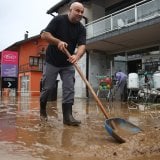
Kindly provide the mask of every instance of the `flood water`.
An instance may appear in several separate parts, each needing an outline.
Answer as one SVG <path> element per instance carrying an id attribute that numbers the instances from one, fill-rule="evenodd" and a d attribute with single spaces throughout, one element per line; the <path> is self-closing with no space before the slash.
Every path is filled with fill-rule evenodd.
<path id="1" fill-rule="evenodd" d="M 150 160 L 148 159 L 156 160 L 160 160 L 160 118 L 151 116 L 149 112 L 144 112 L 137 110 L 131 110 L 129 111 L 126 104 L 118 102 L 113 102 L 112 106 L 108 107 L 108 103 L 104 99 L 103 104 L 110 117 L 118 117 L 123 118 L 140 127 L 144 131 L 128 138 L 126 143 L 120 144 L 113 139 L 104 128 L 105 117 L 93 99 L 75 99 L 75 104 L 73 108 L 73 113 L 75 118 L 81 120 L 81 125 L 77 127 L 63 125 L 63 120 L 61 106 L 61 100 L 60 98 L 53 102 L 48 102 L 47 108 L 48 118 L 48 122 L 44 123 L 40 122 L 39 117 L 39 97 L 11 97 L 1 99 L 0 108 L 0 160 L 73 160 L 98 160 L 102 159 L 113 160 Z"/>

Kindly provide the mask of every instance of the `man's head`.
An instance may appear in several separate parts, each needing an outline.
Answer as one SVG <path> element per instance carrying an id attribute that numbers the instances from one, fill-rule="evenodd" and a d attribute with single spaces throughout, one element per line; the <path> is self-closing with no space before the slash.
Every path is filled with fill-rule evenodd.
<path id="1" fill-rule="evenodd" d="M 68 16 L 70 21 L 73 23 L 77 23 L 78 22 L 82 19 L 84 11 L 84 7 L 81 3 L 77 2 L 73 2 L 70 7 Z"/>

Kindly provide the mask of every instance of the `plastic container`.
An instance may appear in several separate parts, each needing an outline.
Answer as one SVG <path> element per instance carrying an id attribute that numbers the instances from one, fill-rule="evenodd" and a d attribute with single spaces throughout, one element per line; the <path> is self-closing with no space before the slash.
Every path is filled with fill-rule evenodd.
<path id="1" fill-rule="evenodd" d="M 154 73 L 153 76 L 153 80 L 154 88 L 156 89 L 160 89 L 160 71 L 158 71 Z"/>
<path id="2" fill-rule="evenodd" d="M 128 89 L 138 89 L 139 87 L 139 78 L 137 73 L 129 73 L 128 78 Z"/>

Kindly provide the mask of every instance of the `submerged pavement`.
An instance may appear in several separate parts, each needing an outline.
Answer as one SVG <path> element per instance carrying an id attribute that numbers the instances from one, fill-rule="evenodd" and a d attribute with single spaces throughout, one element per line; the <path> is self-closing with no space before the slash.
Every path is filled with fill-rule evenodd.
<path id="1" fill-rule="evenodd" d="M 0 160 L 78 160 L 98 160 L 102 159 L 113 160 L 131 160 L 136 158 L 138 160 L 146 160 L 152 157 L 152 160 L 156 160 L 160 159 L 160 118 L 157 116 L 155 117 L 151 116 L 159 112 L 152 110 L 152 115 L 151 114 L 150 110 L 144 111 L 138 109 L 132 110 L 128 110 L 128 105 L 124 103 L 114 102 L 109 105 L 107 101 L 103 99 L 102 102 L 110 117 L 118 117 L 123 118 L 140 127 L 144 131 L 128 138 L 126 143 L 120 144 L 115 141 L 107 132 L 104 127 L 105 117 L 93 99 L 81 99 L 79 98 L 75 99 L 75 104 L 73 108 L 73 113 L 75 118 L 81 120 L 82 124 L 78 127 L 69 126 L 63 125 L 63 120 L 61 106 L 61 100 L 60 98 L 52 102 L 48 102 L 47 109 L 49 118 L 47 123 L 40 122 L 39 117 L 39 97 L 2 97 L 0 105 Z"/>

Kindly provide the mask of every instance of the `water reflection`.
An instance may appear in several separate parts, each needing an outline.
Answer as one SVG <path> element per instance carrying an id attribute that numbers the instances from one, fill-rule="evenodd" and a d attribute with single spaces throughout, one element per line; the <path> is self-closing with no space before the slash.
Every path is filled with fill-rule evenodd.
<path id="1" fill-rule="evenodd" d="M 2 154 L 4 159 L 9 159 L 24 160 L 28 159 L 33 160 L 57 160 L 55 159 L 61 160 L 65 159 L 66 160 L 81 160 L 90 159 L 94 160 L 103 159 L 103 155 L 106 154 L 109 149 L 118 145 L 107 133 L 104 128 L 104 124 L 105 118 L 101 111 L 96 105 L 95 101 L 91 99 L 76 99 L 73 111 L 74 116 L 82 121 L 82 123 L 79 127 L 75 127 L 63 125 L 61 102 L 61 98 L 53 102 L 49 102 L 47 105 L 47 110 L 49 118 L 48 122 L 46 124 L 42 124 L 39 120 L 39 97 L 17 97 L 19 98 L 9 99 L 6 98 L 1 101 L 0 110 L 0 154 Z M 144 117 L 142 113 L 134 111 L 135 112 L 128 112 L 127 106 L 118 102 L 114 102 L 110 113 L 110 117 L 119 117 L 127 119 L 133 123 L 147 130 L 154 126 L 159 127 L 159 122 L 157 119 L 153 119 L 149 117 Z M 105 100 L 103 103 L 106 104 Z"/>

